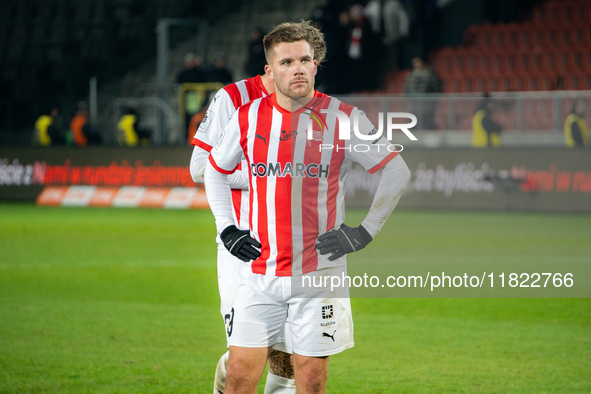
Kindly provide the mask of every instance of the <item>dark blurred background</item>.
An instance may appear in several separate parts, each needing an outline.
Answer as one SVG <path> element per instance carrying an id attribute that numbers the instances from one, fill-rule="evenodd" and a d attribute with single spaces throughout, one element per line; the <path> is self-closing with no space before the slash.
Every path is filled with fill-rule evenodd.
<path id="1" fill-rule="evenodd" d="M 0 145 L 29 145 L 36 119 L 57 105 L 62 125 L 65 129 L 83 101 L 88 103 L 90 78 L 96 78 L 98 89 L 98 113 L 93 125 L 101 135 L 103 144 L 117 144 L 112 130 L 119 114 L 113 104 L 118 97 L 161 97 L 170 105 L 171 113 L 178 113 L 179 74 L 188 55 L 194 55 L 207 77 L 188 82 L 232 82 L 251 75 L 262 66 L 257 41 L 275 24 L 288 20 L 312 19 L 325 33 L 328 45 L 327 61 L 319 70 L 317 86 L 328 94 L 430 94 L 584 90 L 591 89 L 591 2 L 584 0 L 545 1 L 541 0 L 385 0 L 359 1 L 302 0 L 297 2 L 261 0 L 224 0 L 216 2 L 175 0 L 1 0 L 0 8 Z M 197 22 L 171 24 L 168 30 L 166 77 L 157 77 L 157 25 L 165 18 Z M 432 71 L 432 82 L 411 81 L 411 69 Z M 158 139 L 157 145 L 187 141 L 182 130 L 172 137 Z M 181 129 L 187 127 L 190 118 L 183 111 L 178 118 Z M 164 122 L 157 117 L 144 116 L 146 123 Z M 223 66 L 223 72 L 217 69 L 218 60 Z M 208 98 L 200 99 L 199 106 L 206 103 Z M 345 79 L 355 80 L 352 84 L 343 83 Z"/>

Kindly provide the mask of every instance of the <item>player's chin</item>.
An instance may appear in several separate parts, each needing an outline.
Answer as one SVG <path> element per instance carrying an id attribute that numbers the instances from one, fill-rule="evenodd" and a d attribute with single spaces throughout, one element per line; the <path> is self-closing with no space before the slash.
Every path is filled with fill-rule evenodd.
<path id="1" fill-rule="evenodd" d="M 295 86 L 290 89 L 292 93 L 291 97 L 297 98 L 298 97 L 304 97 L 308 95 L 311 90 L 308 84 L 300 84 L 297 86 Z"/>

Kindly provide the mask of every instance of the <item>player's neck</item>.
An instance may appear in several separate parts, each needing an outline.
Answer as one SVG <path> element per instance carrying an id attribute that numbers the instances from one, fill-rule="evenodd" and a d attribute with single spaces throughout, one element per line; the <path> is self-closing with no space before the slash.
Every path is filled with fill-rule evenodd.
<path id="1" fill-rule="evenodd" d="M 313 89 L 306 97 L 301 97 L 293 98 L 282 94 L 279 90 L 275 90 L 277 104 L 286 110 L 292 112 L 296 111 L 301 108 L 305 105 L 314 97 L 315 92 Z"/>
<path id="2" fill-rule="evenodd" d="M 266 74 L 262 74 L 261 77 L 262 82 L 265 89 L 269 94 L 273 94 L 275 92 L 275 88 L 274 81 L 269 78 Z"/>

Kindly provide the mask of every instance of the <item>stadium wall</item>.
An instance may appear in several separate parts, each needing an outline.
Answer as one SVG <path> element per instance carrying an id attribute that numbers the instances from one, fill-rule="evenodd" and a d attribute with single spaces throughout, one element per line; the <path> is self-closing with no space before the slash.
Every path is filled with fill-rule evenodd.
<path id="1" fill-rule="evenodd" d="M 591 212 L 591 161 L 587 150 L 539 148 L 524 149 L 518 148 L 489 149 L 447 148 L 435 149 L 413 148 L 405 151 L 403 156 L 412 172 L 411 180 L 399 205 L 404 208 L 548 211 L 573 212 Z M 207 207 L 202 187 L 194 185 L 188 167 L 192 149 L 184 148 L 48 148 L 0 147 L 0 200 L 36 201 L 52 205 L 144 206 L 149 207 L 194 208 Z M 379 180 L 379 175 L 370 175 L 360 167 L 354 164 L 350 173 L 347 206 L 368 207 Z"/>

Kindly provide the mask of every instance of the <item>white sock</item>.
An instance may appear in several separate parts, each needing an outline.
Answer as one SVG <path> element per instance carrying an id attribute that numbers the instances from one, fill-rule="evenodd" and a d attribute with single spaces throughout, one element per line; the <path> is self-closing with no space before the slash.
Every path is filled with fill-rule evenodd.
<path id="1" fill-rule="evenodd" d="M 223 393 L 225 389 L 227 381 L 227 365 L 229 357 L 229 351 L 227 351 L 220 359 L 216 368 L 214 380 L 214 384 L 213 393 L 218 394 Z"/>
<path id="2" fill-rule="evenodd" d="M 296 389 L 295 380 L 289 379 L 275 375 L 270 372 L 268 372 L 267 378 L 265 386 L 264 394 L 296 394 Z"/>

